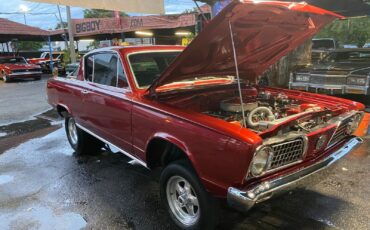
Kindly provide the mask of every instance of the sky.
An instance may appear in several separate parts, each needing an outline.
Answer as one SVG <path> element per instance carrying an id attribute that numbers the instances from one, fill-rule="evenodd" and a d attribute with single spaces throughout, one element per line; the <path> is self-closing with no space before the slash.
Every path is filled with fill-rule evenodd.
<path id="1" fill-rule="evenodd" d="M 56 5 L 47 4 L 32 2 L 21 0 L 0 0 L 0 17 L 4 18 L 21 23 L 24 23 L 24 16 L 20 14 L 3 14 L 8 13 L 20 12 L 21 5 L 25 5 L 29 9 L 29 13 L 42 13 L 45 15 L 36 15 L 26 14 L 26 20 L 28 25 L 38 27 L 44 29 L 53 29 L 59 21 L 57 18 L 58 16 L 58 10 Z M 181 13 L 187 9 L 191 9 L 195 7 L 195 3 L 191 0 L 165 0 L 165 10 L 167 14 Z M 83 8 L 73 7 L 71 9 L 72 18 L 83 18 Z M 61 13 L 64 21 L 66 21 L 66 16 L 65 7 L 61 5 Z M 47 15 L 44 13 L 51 13 Z"/>

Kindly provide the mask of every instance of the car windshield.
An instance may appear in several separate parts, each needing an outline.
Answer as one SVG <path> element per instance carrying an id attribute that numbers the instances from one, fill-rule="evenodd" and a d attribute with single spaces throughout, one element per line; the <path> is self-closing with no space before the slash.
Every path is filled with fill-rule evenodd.
<path id="1" fill-rule="evenodd" d="M 370 51 L 351 51 L 347 52 L 333 52 L 328 55 L 323 61 L 326 62 L 369 62 L 370 60 Z"/>
<path id="2" fill-rule="evenodd" d="M 138 88 L 148 88 L 160 75 L 170 64 L 182 51 L 161 51 L 163 52 L 136 53 L 129 55 L 129 60 L 135 79 Z"/>
<path id="3" fill-rule="evenodd" d="M 0 64 L 27 64 L 27 61 L 22 57 L 18 57 L 14 58 L 0 58 Z"/>
<path id="4" fill-rule="evenodd" d="M 335 48 L 334 41 L 332 40 L 315 40 L 311 41 L 313 42 L 312 48 L 315 49 L 333 49 Z"/>

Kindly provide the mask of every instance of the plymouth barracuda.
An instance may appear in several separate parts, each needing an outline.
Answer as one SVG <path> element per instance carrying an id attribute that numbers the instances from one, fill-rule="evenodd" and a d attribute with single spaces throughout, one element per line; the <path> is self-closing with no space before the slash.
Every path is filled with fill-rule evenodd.
<path id="1" fill-rule="evenodd" d="M 40 80 L 42 72 L 40 67 L 36 65 L 27 63 L 26 59 L 22 57 L 0 57 L 0 79 L 3 79 L 4 82 L 8 82 L 14 79 L 27 79 L 32 78 L 36 80 Z"/>
<path id="2" fill-rule="evenodd" d="M 65 118 L 65 129 L 69 143 L 77 154 L 93 154 L 109 144 L 148 169 L 161 169 L 160 182 L 160 195 L 164 205 L 174 223 L 182 229 L 213 229 L 218 221 L 218 201 L 224 199 L 231 207 L 245 212 L 256 204 L 266 200 L 306 177 L 331 165 L 362 143 L 361 139 L 352 135 L 362 118 L 364 108 L 362 104 L 339 98 L 291 90 L 256 86 L 257 79 L 267 68 L 318 32 L 325 25 L 341 16 L 303 3 L 295 3 L 271 1 L 244 1 L 233 1 L 207 25 L 188 47 L 164 46 L 111 47 L 92 51 L 83 57 L 77 78 L 69 79 L 56 77 L 48 81 L 47 90 L 49 103 Z"/>
<path id="3" fill-rule="evenodd" d="M 319 93 L 332 94 L 355 94 L 370 95 L 370 49 L 360 48 L 362 49 L 340 49 L 333 51 L 321 61 L 317 64 L 315 64 L 310 67 L 299 70 L 291 76 L 289 86 L 291 89 L 295 89 Z"/>

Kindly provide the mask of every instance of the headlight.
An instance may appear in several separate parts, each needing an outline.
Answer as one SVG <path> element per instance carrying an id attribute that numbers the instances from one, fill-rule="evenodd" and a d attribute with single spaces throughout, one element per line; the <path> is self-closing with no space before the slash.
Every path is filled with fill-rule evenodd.
<path id="1" fill-rule="evenodd" d="M 270 156 L 272 152 L 273 151 L 271 147 L 267 146 L 265 146 L 259 149 L 258 149 L 253 159 L 250 171 L 253 177 L 254 176 L 259 176 L 264 173 L 268 164 L 268 161 Z"/>
<path id="2" fill-rule="evenodd" d="M 295 81 L 302 82 L 309 82 L 310 78 L 309 75 L 305 75 L 297 74 L 295 78 L 297 80 Z"/>
<path id="3" fill-rule="evenodd" d="M 354 115 L 353 120 L 349 123 L 348 130 L 348 134 L 353 134 L 358 128 L 361 122 L 362 118 L 363 117 L 361 113 L 356 113 L 358 114 Z"/>
<path id="4" fill-rule="evenodd" d="M 365 77 L 348 77 L 347 80 L 347 84 L 350 85 L 354 85 L 365 86 L 367 81 L 367 78 Z"/>

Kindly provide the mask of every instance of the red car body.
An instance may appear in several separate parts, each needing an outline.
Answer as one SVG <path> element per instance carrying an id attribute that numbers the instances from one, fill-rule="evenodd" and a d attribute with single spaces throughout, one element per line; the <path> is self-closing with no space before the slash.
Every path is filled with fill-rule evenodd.
<path id="1" fill-rule="evenodd" d="M 347 129 L 357 121 L 353 116 L 361 116 L 364 106 L 360 103 L 333 97 L 283 89 L 257 86 L 254 82 L 261 73 L 287 53 L 312 36 L 326 24 L 335 19 L 337 15 L 302 3 L 258 2 L 245 1 L 232 3 L 211 22 L 206 28 L 188 47 L 169 46 L 116 47 L 97 50 L 87 54 L 82 61 L 77 79 L 73 80 L 55 78 L 48 81 L 48 102 L 62 113 L 67 113 L 74 118 L 78 127 L 105 142 L 117 147 L 124 153 L 149 168 L 154 168 L 164 163 L 160 143 L 171 143 L 184 153 L 207 191 L 214 196 L 228 199 L 230 206 L 246 211 L 256 203 L 269 198 L 272 194 L 305 177 L 328 166 L 348 153 L 362 142 Z M 277 123 L 259 120 L 261 129 L 244 127 L 238 119 L 232 120 L 220 118 L 224 112 L 218 111 L 220 103 L 227 99 L 238 98 L 238 89 L 235 80 L 236 72 L 232 49 L 233 42 L 237 52 L 237 61 L 240 78 L 244 81 L 241 93 L 247 104 L 260 100 L 266 102 L 272 99 L 276 102 L 287 100 L 284 109 L 289 107 Z M 87 80 L 86 67 L 89 57 L 100 53 L 112 53 L 117 55 L 126 73 L 128 88 L 117 88 L 95 83 Z M 150 87 L 143 89 L 138 86 L 134 68 L 130 60 L 131 55 L 175 51 L 182 52 Z M 288 164 L 273 168 L 272 162 L 280 165 L 279 159 L 272 159 L 269 166 L 270 170 L 256 176 L 251 174 L 255 156 L 262 146 L 273 144 L 274 151 L 279 152 L 279 143 L 294 142 L 297 134 L 292 127 L 301 127 L 301 141 L 302 154 L 300 158 Z M 298 103 L 297 107 L 289 108 L 291 103 Z M 193 76 L 198 77 L 190 81 L 185 81 Z M 208 77 L 222 75 L 222 78 Z M 212 114 L 208 112 L 218 110 Z"/>
<path id="2" fill-rule="evenodd" d="M 0 78 L 2 78 L 6 81 L 14 79 L 26 79 L 31 78 L 36 79 L 40 79 L 42 74 L 41 69 L 38 65 L 30 64 L 22 57 L 0 57 Z"/>

